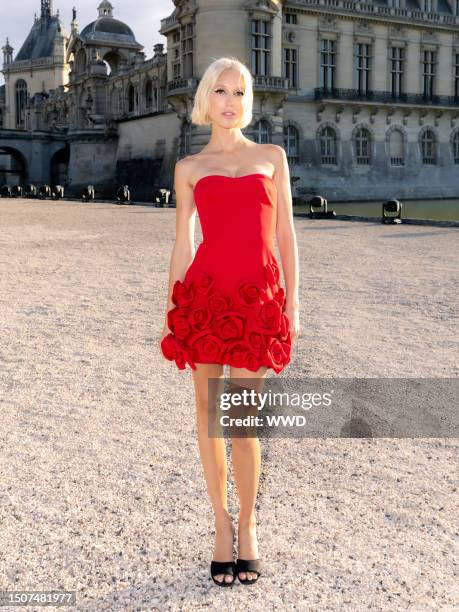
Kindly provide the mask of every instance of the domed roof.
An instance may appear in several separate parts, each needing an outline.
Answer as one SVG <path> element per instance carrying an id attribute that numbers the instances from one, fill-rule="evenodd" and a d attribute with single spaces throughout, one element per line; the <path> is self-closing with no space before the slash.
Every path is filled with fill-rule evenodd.
<path id="1" fill-rule="evenodd" d="M 99 18 L 85 27 L 81 32 L 80 36 L 87 40 L 104 38 L 102 39 L 112 38 L 124 42 L 131 42 L 137 44 L 134 33 L 127 24 L 112 17 L 99 17 Z"/>

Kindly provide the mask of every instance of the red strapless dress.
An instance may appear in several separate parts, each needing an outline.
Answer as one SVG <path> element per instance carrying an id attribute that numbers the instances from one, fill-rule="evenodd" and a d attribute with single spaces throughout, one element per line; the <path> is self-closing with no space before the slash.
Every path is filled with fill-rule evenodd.
<path id="1" fill-rule="evenodd" d="M 236 177 L 209 175 L 199 179 L 194 188 L 195 201 L 201 225 L 203 239 L 182 281 L 177 280 L 173 287 L 172 300 L 175 306 L 166 314 L 170 332 L 161 342 L 161 350 L 166 359 L 175 361 L 179 369 L 184 370 L 187 363 L 196 370 L 195 363 L 211 363 L 224 364 L 256 371 L 264 365 L 278 373 L 290 362 L 291 342 L 288 317 L 285 312 L 285 293 L 280 284 L 279 266 L 274 253 L 274 239 L 276 223 L 277 191 L 274 180 L 263 172 Z"/>

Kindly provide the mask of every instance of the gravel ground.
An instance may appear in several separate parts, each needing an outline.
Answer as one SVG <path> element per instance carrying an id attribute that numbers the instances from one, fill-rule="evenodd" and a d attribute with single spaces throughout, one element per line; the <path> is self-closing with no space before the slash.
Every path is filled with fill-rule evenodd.
<path id="1" fill-rule="evenodd" d="M 459 610 L 454 560 L 457 556 L 457 439 L 262 439 L 263 471 L 257 507 L 259 546 L 265 572 L 256 586 L 218 589 L 208 575 L 213 543 L 213 523 L 197 448 L 191 370 L 180 371 L 159 353 L 158 342 L 164 316 L 170 250 L 174 241 L 175 210 L 140 206 L 0 199 L 0 270 L 1 336 L 0 351 L 1 443 L 0 462 L 0 590 L 75 590 L 78 610 L 396 610 Z M 300 256 L 302 336 L 282 377 L 457 377 L 457 229 L 451 228 L 295 219 Z M 230 471 L 230 510 L 237 519 L 237 497 Z M 197 222 L 196 242 L 202 239 Z"/>

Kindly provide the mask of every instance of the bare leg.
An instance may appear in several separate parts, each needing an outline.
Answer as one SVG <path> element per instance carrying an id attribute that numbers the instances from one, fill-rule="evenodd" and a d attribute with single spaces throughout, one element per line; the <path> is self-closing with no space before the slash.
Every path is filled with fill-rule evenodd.
<path id="1" fill-rule="evenodd" d="M 239 497 L 240 507 L 238 530 L 238 557 L 242 559 L 258 559 L 258 546 L 256 532 L 255 506 L 259 483 L 261 459 L 260 443 L 258 437 L 232 437 L 232 457 L 235 481 Z M 254 380 L 244 383 L 243 379 L 238 383 L 243 387 L 252 388 L 261 393 L 267 371 L 266 367 L 261 368 L 256 372 L 241 368 L 230 367 L 230 379 L 239 379 L 249 378 Z M 257 574 L 250 572 L 240 572 L 239 575 L 242 580 L 256 578 Z M 251 415 L 257 413 L 257 409 L 250 411 Z"/>
<path id="2" fill-rule="evenodd" d="M 228 509 L 227 492 L 227 466 L 225 441 L 223 437 L 208 437 L 208 411 L 209 407 L 208 378 L 221 378 L 221 387 L 223 388 L 224 381 L 223 366 L 219 364 L 202 364 L 196 363 L 196 370 L 192 370 L 195 389 L 197 428 L 199 450 L 208 492 L 215 518 L 215 542 L 213 560 L 218 561 L 227 561 L 233 559 L 233 544 L 234 530 Z M 219 582 L 223 581 L 230 582 L 234 580 L 231 576 L 220 574 L 214 577 Z"/>

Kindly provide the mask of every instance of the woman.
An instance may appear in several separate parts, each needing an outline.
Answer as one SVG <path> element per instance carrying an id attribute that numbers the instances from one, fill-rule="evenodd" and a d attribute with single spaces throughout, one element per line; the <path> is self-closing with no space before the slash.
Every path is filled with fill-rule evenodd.
<path id="1" fill-rule="evenodd" d="M 252 77 L 246 66 L 234 58 L 220 58 L 208 66 L 198 86 L 191 118 L 196 125 L 211 124 L 210 142 L 198 153 L 180 160 L 175 166 L 176 216 L 176 241 L 171 255 L 167 312 L 160 345 L 164 356 L 183 370 L 188 362 L 192 370 L 195 390 L 199 449 L 208 491 L 215 517 L 215 543 L 211 572 L 214 583 L 229 587 L 235 580 L 235 572 L 242 584 L 254 584 L 261 573 L 261 563 L 258 557 L 255 509 L 260 469 L 260 445 L 257 437 L 232 437 L 232 459 L 240 506 L 238 529 L 238 559 L 233 562 L 233 544 L 234 530 L 227 502 L 227 474 L 225 443 L 223 437 L 208 437 L 208 418 L 212 403 L 209 393 L 209 379 L 224 380 L 223 365 L 230 365 L 230 380 L 242 378 L 249 382 L 248 386 L 260 390 L 269 368 L 279 373 L 290 360 L 292 343 L 299 335 L 298 256 L 294 229 L 288 164 L 283 147 L 272 144 L 257 144 L 244 136 L 240 130 L 251 122 L 253 98 Z M 194 255 L 195 208 L 198 212 L 204 239 Z M 279 269 L 274 253 L 274 232 L 282 260 L 286 291 L 280 286 Z"/>

